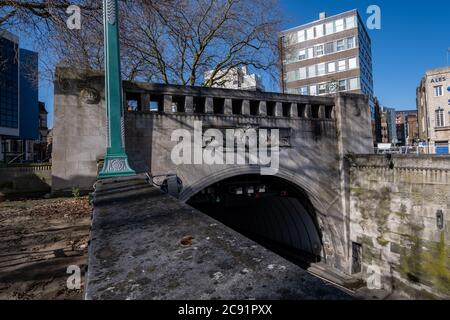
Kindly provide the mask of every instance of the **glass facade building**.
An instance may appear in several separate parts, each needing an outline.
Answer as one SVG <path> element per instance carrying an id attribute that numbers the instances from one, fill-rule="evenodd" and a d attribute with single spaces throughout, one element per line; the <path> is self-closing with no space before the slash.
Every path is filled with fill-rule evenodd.
<path id="1" fill-rule="evenodd" d="M 39 115 L 38 92 L 38 53 L 20 48 L 18 38 L 9 32 L 0 30 L 0 143 L 1 147 L 0 152 L 0 161 L 30 161 L 34 159 L 33 150 L 36 140 L 39 140 Z"/>
<path id="2" fill-rule="evenodd" d="M 319 20 L 281 32 L 279 38 L 281 61 L 282 68 L 281 73 L 281 91 L 285 93 L 307 95 L 327 95 L 342 91 L 366 94 L 369 98 L 373 119 L 375 116 L 373 90 L 371 41 L 364 25 L 356 9 L 327 18 L 324 13 L 320 14 Z"/>
<path id="3" fill-rule="evenodd" d="M 19 136 L 19 105 L 20 101 L 19 96 L 19 48 L 18 39 L 14 36 L 4 31 L 0 32 L 0 135 Z"/>
<path id="4" fill-rule="evenodd" d="M 20 114 L 19 118 L 20 120 L 20 139 L 27 140 L 37 140 L 39 137 L 39 115 L 38 92 L 38 53 L 24 49 L 20 49 L 20 68 L 19 66 L 20 74 L 19 104 Z"/>

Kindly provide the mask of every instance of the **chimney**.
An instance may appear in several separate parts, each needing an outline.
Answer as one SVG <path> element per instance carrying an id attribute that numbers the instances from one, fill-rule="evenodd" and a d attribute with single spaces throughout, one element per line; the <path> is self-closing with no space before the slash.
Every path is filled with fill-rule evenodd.
<path id="1" fill-rule="evenodd" d="M 319 20 L 324 20 L 326 17 L 326 12 L 321 12 L 319 15 Z"/>

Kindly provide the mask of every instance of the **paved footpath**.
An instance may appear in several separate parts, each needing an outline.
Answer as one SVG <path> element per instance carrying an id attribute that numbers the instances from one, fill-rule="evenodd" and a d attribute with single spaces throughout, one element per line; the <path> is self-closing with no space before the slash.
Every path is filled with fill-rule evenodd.
<path id="1" fill-rule="evenodd" d="M 92 226 L 85 299 L 267 299 L 353 299 L 348 294 L 321 280 L 204 214 L 159 191 L 154 187 L 149 192 L 140 198 L 94 206 L 93 222 Z"/>

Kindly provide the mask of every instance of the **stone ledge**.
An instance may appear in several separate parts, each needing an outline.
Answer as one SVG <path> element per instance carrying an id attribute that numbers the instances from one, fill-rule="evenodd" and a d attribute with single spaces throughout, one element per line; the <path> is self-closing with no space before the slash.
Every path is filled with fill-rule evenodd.
<path id="1" fill-rule="evenodd" d="M 209 217 L 154 188 L 153 192 L 139 199 L 106 204 L 94 208 L 85 295 L 86 299 L 257 299 L 350 299 L 350 296 L 307 272 Z"/>

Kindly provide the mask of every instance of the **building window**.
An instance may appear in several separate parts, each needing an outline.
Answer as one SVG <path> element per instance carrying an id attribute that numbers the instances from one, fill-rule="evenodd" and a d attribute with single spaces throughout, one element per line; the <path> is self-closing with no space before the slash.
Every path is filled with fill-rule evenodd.
<path id="1" fill-rule="evenodd" d="M 340 60 L 342 61 L 338 61 L 338 71 L 345 71 L 346 69 L 346 61 L 344 60 Z"/>
<path id="2" fill-rule="evenodd" d="M 436 97 L 444 95 L 443 94 L 443 86 L 436 86 L 434 87 L 435 93 L 435 95 Z"/>
<path id="3" fill-rule="evenodd" d="M 310 93 L 310 95 L 314 96 L 317 95 L 317 89 L 316 85 L 311 86 L 309 87 Z"/>
<path id="4" fill-rule="evenodd" d="M 300 87 L 299 89 L 299 93 L 302 95 L 308 95 L 308 87 L 304 86 L 305 87 Z"/>
<path id="5" fill-rule="evenodd" d="M 327 92 L 326 87 L 327 89 L 327 85 L 325 84 L 319 84 L 318 87 L 318 93 L 321 94 L 325 94 Z"/>
<path id="6" fill-rule="evenodd" d="M 318 45 L 316 46 L 315 47 L 315 56 L 320 56 L 324 55 L 324 50 L 323 45 Z"/>
<path id="7" fill-rule="evenodd" d="M 344 30 L 344 21 L 343 19 L 339 19 L 335 21 L 336 32 L 339 32 Z"/>
<path id="8" fill-rule="evenodd" d="M 358 78 L 354 78 L 349 80 L 349 90 L 355 90 L 359 89 L 359 83 Z"/>
<path id="9" fill-rule="evenodd" d="M 437 110 L 436 111 L 436 127 L 443 127 L 445 126 L 444 119 L 444 110 L 440 108 Z"/>
<path id="10" fill-rule="evenodd" d="M 357 68 L 357 62 L 356 58 L 352 58 L 350 59 L 349 60 L 349 69 L 353 69 Z"/>
<path id="11" fill-rule="evenodd" d="M 318 68 L 317 72 L 318 76 L 320 76 L 325 75 L 326 71 L 326 67 L 325 63 L 321 63 L 317 65 L 317 70 Z"/>
<path id="12" fill-rule="evenodd" d="M 325 26 L 326 35 L 329 35 L 334 33 L 334 22 L 329 22 L 331 23 L 327 23 Z"/>
<path id="13" fill-rule="evenodd" d="M 307 49 L 307 58 L 313 58 L 314 56 L 314 51 L 313 47 L 311 47 Z"/>
<path id="14" fill-rule="evenodd" d="M 314 65 L 310 66 L 308 68 L 308 76 L 309 78 L 317 76 L 316 75 L 316 66 Z"/>
<path id="15" fill-rule="evenodd" d="M 298 41 L 300 42 L 304 42 L 306 40 L 305 37 L 305 30 L 300 30 L 302 31 L 298 31 Z"/>
<path id="16" fill-rule="evenodd" d="M 350 29 L 355 27 L 356 26 L 355 21 L 355 16 L 351 16 L 353 17 L 348 17 L 345 19 L 346 23 L 346 29 Z"/>
<path id="17" fill-rule="evenodd" d="M 324 27 L 322 23 L 321 25 L 319 25 L 315 27 L 316 37 L 321 37 L 323 36 L 323 32 L 324 28 L 323 30 Z"/>
<path id="18" fill-rule="evenodd" d="M 350 37 L 348 38 L 347 39 L 347 49 L 351 49 L 355 47 L 355 39 L 354 37 Z"/>
<path id="19" fill-rule="evenodd" d="M 339 91 L 345 91 L 346 89 L 346 80 L 340 80 L 338 84 Z"/>
<path id="20" fill-rule="evenodd" d="M 327 66 L 328 70 L 328 73 L 334 73 L 336 70 L 336 66 L 335 62 L 330 62 L 330 64 L 329 62 Z"/>
<path id="21" fill-rule="evenodd" d="M 307 71 L 305 67 L 301 68 L 299 70 L 299 79 L 306 79 L 307 77 Z"/>
<path id="22" fill-rule="evenodd" d="M 289 71 L 291 72 L 287 72 L 287 78 L 288 82 L 296 80 L 295 79 L 295 72 L 293 71 Z"/>
<path id="23" fill-rule="evenodd" d="M 314 38 L 314 28 L 310 28 L 306 30 L 307 40 L 315 39 Z"/>
<path id="24" fill-rule="evenodd" d="M 299 56 L 299 60 L 303 60 L 307 59 L 306 50 L 304 49 L 305 50 L 300 50 L 299 53 L 298 58 Z"/>
<path id="25" fill-rule="evenodd" d="M 334 52 L 334 43 L 332 42 L 328 43 L 326 43 L 325 46 L 325 54 L 330 54 Z"/>
<path id="26" fill-rule="evenodd" d="M 297 33 L 290 33 L 290 35 L 289 33 L 287 37 L 288 43 L 288 45 L 291 45 L 296 44 L 298 39 L 297 38 Z"/>
<path id="27" fill-rule="evenodd" d="M 345 45 L 344 40 L 338 40 L 337 43 L 337 50 L 338 52 L 341 51 L 345 50 Z"/>

